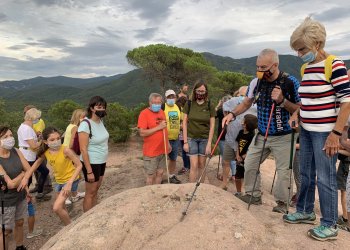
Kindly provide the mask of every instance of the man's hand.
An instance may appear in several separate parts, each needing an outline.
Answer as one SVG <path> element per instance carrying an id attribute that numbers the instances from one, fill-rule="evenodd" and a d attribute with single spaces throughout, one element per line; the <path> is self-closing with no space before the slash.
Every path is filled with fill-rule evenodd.
<path id="1" fill-rule="evenodd" d="M 161 130 L 167 127 L 167 124 L 165 120 L 161 120 L 159 123 L 159 125 L 157 126 L 159 130 Z"/>
<path id="2" fill-rule="evenodd" d="M 280 104 L 283 100 L 284 96 L 283 98 L 283 94 L 281 88 L 279 86 L 275 86 L 271 94 L 271 96 L 272 100 L 276 102 L 278 104 Z"/>
<path id="3" fill-rule="evenodd" d="M 230 113 L 224 117 L 222 121 L 222 127 L 224 127 L 224 126 L 229 124 L 229 122 L 231 122 L 233 118 L 234 117 L 232 113 Z"/>

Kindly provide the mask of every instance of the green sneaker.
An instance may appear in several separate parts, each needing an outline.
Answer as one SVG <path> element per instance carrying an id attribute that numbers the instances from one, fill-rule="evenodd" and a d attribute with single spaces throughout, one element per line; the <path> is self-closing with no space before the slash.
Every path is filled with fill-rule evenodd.
<path id="1" fill-rule="evenodd" d="M 322 241 L 331 240 L 335 240 L 337 239 L 338 229 L 321 225 L 319 226 L 309 230 L 308 233 L 309 236 L 317 240 Z"/>
<path id="2" fill-rule="evenodd" d="M 283 215 L 283 220 L 288 223 L 295 224 L 302 224 L 300 223 L 309 224 L 315 224 L 316 222 L 316 216 L 314 212 L 309 213 L 305 213 L 295 212 L 296 213 L 287 214 Z"/>

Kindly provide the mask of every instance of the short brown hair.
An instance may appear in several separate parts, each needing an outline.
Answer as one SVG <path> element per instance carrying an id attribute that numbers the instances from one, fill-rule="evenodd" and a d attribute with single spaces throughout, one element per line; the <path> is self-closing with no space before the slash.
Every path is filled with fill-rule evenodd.
<path id="1" fill-rule="evenodd" d="M 246 114 L 244 117 L 244 124 L 246 125 L 246 129 L 249 131 L 251 131 L 255 130 L 258 126 L 258 120 L 256 116 L 251 114 Z"/>

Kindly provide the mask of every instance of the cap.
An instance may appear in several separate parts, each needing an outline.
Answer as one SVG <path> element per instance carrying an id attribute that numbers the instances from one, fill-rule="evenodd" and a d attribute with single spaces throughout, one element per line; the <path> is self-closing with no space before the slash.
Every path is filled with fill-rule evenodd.
<path id="1" fill-rule="evenodd" d="M 165 97 L 168 97 L 170 95 L 175 95 L 176 97 L 176 94 L 174 90 L 170 89 L 165 92 Z"/>

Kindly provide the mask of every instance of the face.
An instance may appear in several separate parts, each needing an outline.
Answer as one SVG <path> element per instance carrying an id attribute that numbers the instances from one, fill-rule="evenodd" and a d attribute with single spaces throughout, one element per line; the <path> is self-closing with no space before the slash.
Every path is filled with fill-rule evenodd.
<path id="1" fill-rule="evenodd" d="M 43 141 L 47 144 L 60 140 L 61 140 L 60 135 L 59 133 L 55 132 L 53 133 L 51 133 L 48 138 L 47 141 Z"/>
<path id="2" fill-rule="evenodd" d="M 201 86 L 196 89 L 195 88 L 195 93 L 198 94 L 206 94 L 207 91 L 204 85 Z"/>
<path id="3" fill-rule="evenodd" d="M 12 130 L 8 130 L 5 134 L 0 137 L 0 141 L 2 139 L 6 139 L 12 137 L 13 137 L 13 135 L 11 131 Z"/>
<path id="4" fill-rule="evenodd" d="M 151 107 L 152 104 L 156 104 L 161 105 L 162 103 L 162 98 L 160 97 L 155 97 L 153 98 L 152 99 L 149 103 Z"/>
<path id="5" fill-rule="evenodd" d="M 275 71 L 278 64 L 273 62 L 272 57 L 273 56 L 266 55 L 265 56 L 261 56 L 257 58 L 257 64 L 256 62 L 257 70 L 258 71 L 266 71 L 271 70 L 269 71 L 273 72 Z"/>
<path id="6" fill-rule="evenodd" d="M 176 96 L 174 95 L 170 95 L 165 98 L 167 99 L 176 99 Z"/>
<path id="7" fill-rule="evenodd" d="M 185 85 L 182 87 L 182 91 L 186 93 L 188 91 L 188 87 L 189 86 Z"/>

